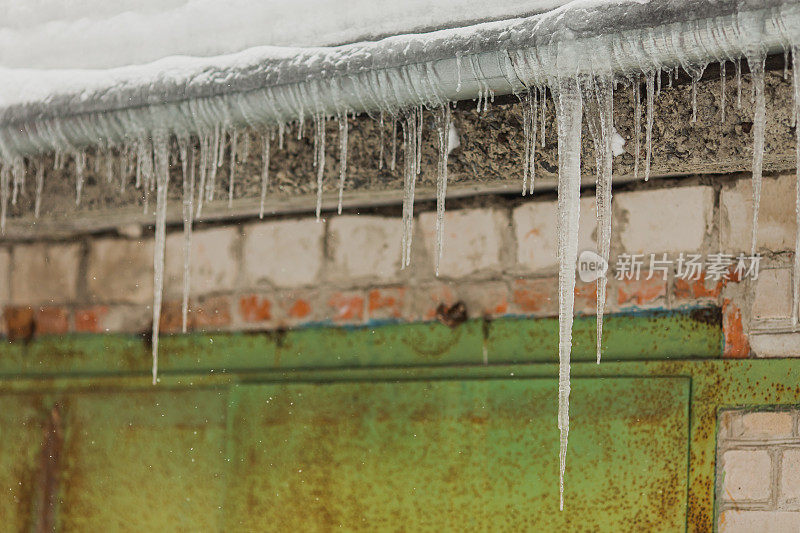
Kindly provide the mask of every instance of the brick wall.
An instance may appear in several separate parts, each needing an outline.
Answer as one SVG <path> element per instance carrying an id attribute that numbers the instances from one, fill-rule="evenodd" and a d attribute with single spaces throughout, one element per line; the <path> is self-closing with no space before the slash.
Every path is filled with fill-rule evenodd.
<path id="1" fill-rule="evenodd" d="M 785 411 L 755 412 L 739 410 L 730 410 L 721 413 L 719 423 L 717 462 L 717 484 L 718 524 L 720 533 L 731 533 L 761 531 L 800 531 L 800 434 L 798 430 L 799 411 Z"/>
<path id="2" fill-rule="evenodd" d="M 553 193 L 524 199 L 517 196 L 480 197 L 451 201 L 446 218 L 444 254 L 438 279 L 433 273 L 434 212 L 419 205 L 411 267 L 400 270 L 401 216 L 383 213 L 334 215 L 319 223 L 310 216 L 199 227 L 194 234 L 190 327 L 194 330 L 234 330 L 282 328 L 313 324 L 367 324 L 390 320 L 403 321 L 434 320 L 437 306 L 463 301 L 470 317 L 514 315 L 555 316 L 557 312 L 556 202 Z M 0 298 L 7 302 L 5 328 L 10 337 L 26 331 L 25 322 L 33 322 L 37 333 L 90 332 L 139 332 L 148 328 L 152 295 L 152 237 L 137 235 L 138 228 L 123 228 L 119 235 L 85 236 L 66 242 L 18 243 L 0 247 L 0 279 L 10 280 L 0 288 Z M 781 355 L 793 353 L 800 344 L 796 333 L 779 333 L 789 314 L 791 248 L 794 242 L 793 199 L 794 176 L 765 178 L 759 241 L 765 255 L 759 280 L 703 280 L 687 282 L 670 273 L 668 279 L 610 280 L 607 302 L 608 313 L 653 308 L 669 309 L 715 305 L 723 310 L 726 356 Z M 749 250 L 750 190 L 748 176 L 640 183 L 615 192 L 612 254 L 629 253 L 733 252 Z M 182 233 L 177 230 L 168 234 L 163 329 L 172 332 L 179 328 L 182 279 Z M 588 192 L 581 204 L 580 250 L 595 248 L 594 198 Z M 596 285 L 579 283 L 576 289 L 576 313 L 594 313 Z"/>

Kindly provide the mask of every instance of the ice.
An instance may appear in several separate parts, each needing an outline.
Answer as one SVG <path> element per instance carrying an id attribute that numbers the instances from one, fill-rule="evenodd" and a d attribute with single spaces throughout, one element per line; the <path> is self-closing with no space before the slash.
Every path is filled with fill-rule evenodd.
<path id="1" fill-rule="evenodd" d="M 233 203 L 235 178 L 236 162 L 238 135 L 237 129 L 233 129 L 230 134 L 231 145 L 230 152 L 229 190 L 228 197 L 228 207 L 231 208 Z"/>
<path id="2" fill-rule="evenodd" d="M 41 162 L 37 165 L 36 176 L 36 190 L 35 197 L 34 216 L 38 219 L 40 215 L 40 211 L 43 187 L 44 183 L 44 173 L 45 167 Z"/>
<path id="3" fill-rule="evenodd" d="M 632 83 L 634 106 L 634 116 L 633 123 L 635 144 L 634 147 L 634 179 L 638 179 L 639 175 L 639 165 L 641 146 L 641 113 L 642 115 L 639 81 L 639 76 L 637 75 Z"/>
<path id="4" fill-rule="evenodd" d="M 262 168 L 261 191 L 259 217 L 262 220 L 264 216 L 265 201 L 269 184 L 270 147 L 271 140 L 270 133 L 263 133 L 262 162 L 263 170 Z"/>
<path id="5" fill-rule="evenodd" d="M 726 116 L 726 62 L 721 60 L 720 65 L 720 83 L 721 101 L 720 105 L 721 117 L 721 122 L 724 123 Z"/>
<path id="6" fill-rule="evenodd" d="M 342 208 L 343 194 L 346 176 L 347 165 L 348 135 L 348 131 L 349 125 L 346 112 L 343 115 L 339 116 L 338 122 L 339 130 L 339 149 L 340 169 L 337 214 L 342 214 Z"/>
<path id="7" fill-rule="evenodd" d="M 402 213 L 402 245 L 401 270 L 410 265 L 412 240 L 413 240 L 413 213 L 415 186 L 417 175 L 417 157 L 418 135 L 417 131 L 418 125 L 418 109 L 414 108 L 405 114 L 402 124 L 404 155 L 404 188 Z"/>
<path id="8" fill-rule="evenodd" d="M 533 194 L 535 174 L 535 157 L 537 133 L 538 105 L 537 93 L 534 89 L 530 89 L 524 96 L 522 101 L 523 115 L 524 146 L 525 150 L 523 165 L 523 178 L 522 195 L 524 196 L 529 192 Z"/>
<path id="9" fill-rule="evenodd" d="M 613 82 L 610 74 L 598 75 L 591 85 L 591 91 L 587 100 L 587 120 L 595 148 L 597 163 L 596 199 L 597 231 L 598 253 L 608 264 L 610 250 L 612 213 L 611 208 L 612 189 L 613 143 L 616 132 L 613 125 Z M 603 322 L 606 294 L 607 276 L 600 276 L 597 280 L 596 320 L 597 326 L 596 338 L 597 364 L 601 362 Z"/>
<path id="10" fill-rule="evenodd" d="M 11 176 L 11 172 L 9 166 L 0 162 L 0 231 L 5 235 L 7 216 L 7 212 L 9 197 L 9 191 Z"/>
<path id="11" fill-rule="evenodd" d="M 187 137 L 179 137 L 178 142 L 182 168 L 183 223 L 184 237 L 182 313 L 182 332 L 187 333 L 190 284 L 190 273 L 193 219 L 194 210 L 195 174 L 195 164 L 196 154 L 194 146 Z"/>
<path id="12" fill-rule="evenodd" d="M 199 185 L 197 188 L 197 206 L 196 217 L 199 218 L 201 217 L 204 198 L 206 194 L 206 185 L 209 167 L 209 153 L 211 140 L 209 134 L 205 133 L 199 135 L 199 168 L 200 176 Z"/>
<path id="13" fill-rule="evenodd" d="M 737 92 L 736 98 L 736 102 L 737 108 L 741 108 L 742 81 L 742 73 L 741 58 L 737 58 L 735 65 L 735 73 Z"/>
<path id="14" fill-rule="evenodd" d="M 542 87 L 540 93 L 539 101 L 540 107 L 540 120 L 539 120 L 541 127 L 541 146 L 545 148 L 545 128 L 546 124 L 545 117 L 546 119 L 547 97 L 546 88 Z"/>
<path id="15" fill-rule="evenodd" d="M 321 115 L 317 115 L 314 119 L 315 132 L 314 137 L 317 186 L 316 215 L 316 219 L 319 223 L 320 219 L 322 202 L 324 171 L 325 165 L 325 117 Z"/>
<path id="16" fill-rule="evenodd" d="M 647 72 L 646 79 L 646 149 L 645 168 L 644 181 L 648 181 L 650 176 L 652 149 L 652 137 L 654 117 L 654 72 Z"/>
<path id="17" fill-rule="evenodd" d="M 384 139 L 385 135 L 384 126 L 384 111 L 381 109 L 379 119 L 379 147 L 378 166 L 379 170 L 382 170 L 384 166 Z"/>
<path id="18" fill-rule="evenodd" d="M 560 435 L 559 471 L 559 507 L 563 511 L 564 501 L 564 479 L 569 429 L 570 359 L 572 344 L 572 332 L 578 239 L 578 229 L 580 202 L 582 100 L 577 79 L 562 76 L 558 81 L 556 112 L 557 116 L 559 169 L 558 174 L 558 248 L 559 270 L 559 381 L 558 424 Z"/>
<path id="19" fill-rule="evenodd" d="M 796 232 L 794 256 L 793 287 L 792 324 L 796 328 L 798 324 L 798 306 L 800 306 L 800 128 L 796 127 L 795 131 L 796 139 L 796 199 L 795 212 Z M 793 110 L 793 118 L 795 125 L 800 124 L 800 45 L 793 45 L 791 50 L 792 58 L 792 64 Z"/>
<path id="20" fill-rule="evenodd" d="M 86 154 L 82 151 L 78 151 L 73 154 L 73 158 L 75 163 L 76 185 L 76 205 L 80 205 L 81 197 L 85 178 L 86 164 Z"/>
<path id="21" fill-rule="evenodd" d="M 24 192 L 25 175 L 26 171 L 24 159 L 20 156 L 17 156 L 13 159 L 12 166 L 13 188 L 12 193 L 12 205 L 16 205 L 18 195 Z"/>
<path id="22" fill-rule="evenodd" d="M 396 166 L 397 130 L 397 118 L 393 116 L 392 119 L 392 139 L 391 141 L 392 145 L 390 167 L 390 171 L 395 171 Z"/>
<path id="23" fill-rule="evenodd" d="M 437 117 L 437 129 L 439 154 L 437 174 L 437 202 L 436 225 L 435 229 L 436 235 L 435 266 L 435 271 L 437 278 L 439 275 L 439 267 L 443 252 L 444 228 L 445 203 L 448 175 L 448 158 L 450 150 L 451 115 L 450 106 L 446 104 L 440 108 Z"/>
<path id="24" fill-rule="evenodd" d="M 698 79 L 693 77 L 691 81 L 691 107 L 692 111 L 691 116 L 691 122 L 696 124 L 697 118 L 697 87 Z"/>
<path id="25" fill-rule="evenodd" d="M 214 200 L 214 194 L 216 186 L 216 180 L 217 170 L 221 160 L 221 146 L 225 146 L 222 140 L 223 132 L 222 134 L 220 124 L 216 124 L 214 131 L 214 135 L 209 147 L 210 155 L 208 163 L 209 163 L 206 179 L 206 200 L 210 202 Z"/>
<path id="26" fill-rule="evenodd" d="M 766 113 L 764 70 L 765 60 L 764 54 L 755 54 L 747 57 L 755 93 L 755 103 L 753 123 L 753 158 L 752 173 L 753 195 L 753 213 L 751 243 L 751 255 L 755 254 L 757 246 L 758 218 L 761 193 L 763 160 L 765 137 Z"/>
<path id="27" fill-rule="evenodd" d="M 153 359 L 152 372 L 152 380 L 154 386 L 157 382 L 158 362 L 159 328 L 163 290 L 165 257 L 166 229 L 167 197 L 169 178 L 169 163 L 168 140 L 166 133 L 157 133 L 154 139 L 153 144 L 155 159 L 155 177 L 157 190 L 154 253 L 154 290 L 152 336 L 152 355 Z"/>

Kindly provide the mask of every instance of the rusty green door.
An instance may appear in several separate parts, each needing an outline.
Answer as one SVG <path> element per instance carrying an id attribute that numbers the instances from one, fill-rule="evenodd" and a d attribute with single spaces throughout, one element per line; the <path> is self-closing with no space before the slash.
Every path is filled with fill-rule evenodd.
<path id="1" fill-rule="evenodd" d="M 631 378 L 575 379 L 573 384 L 565 511 L 558 511 L 558 432 L 556 426 L 557 385 L 554 379 L 509 379 L 363 383 L 244 385 L 233 390 L 229 415 L 232 464 L 225 508 L 225 531 L 429 530 L 434 531 L 504 530 L 509 531 L 683 531 L 686 525 L 689 378 Z"/>

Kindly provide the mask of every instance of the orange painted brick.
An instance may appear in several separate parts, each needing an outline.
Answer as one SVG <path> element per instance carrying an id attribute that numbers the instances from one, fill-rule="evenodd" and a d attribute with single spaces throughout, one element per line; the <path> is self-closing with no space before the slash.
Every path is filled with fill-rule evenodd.
<path id="1" fill-rule="evenodd" d="M 400 288 L 387 288 L 373 289 L 369 291 L 367 301 L 368 319 L 398 319 L 402 317 L 403 305 L 406 293 L 406 288 Z"/>
<path id="2" fill-rule="evenodd" d="M 272 319 L 271 305 L 271 301 L 264 297 L 257 295 L 247 295 L 239 299 L 239 311 L 243 321 L 252 323 L 257 322 L 264 322 Z"/>
<path id="3" fill-rule="evenodd" d="M 549 278 L 533 279 L 531 280 L 521 279 L 514 281 L 513 296 L 514 305 L 517 311 L 524 314 L 531 314 L 545 316 L 552 316 L 558 313 L 558 287 L 557 278 Z"/>
<path id="4" fill-rule="evenodd" d="M 332 312 L 332 319 L 337 322 L 359 322 L 363 320 L 364 312 L 364 297 L 359 293 L 344 293 L 340 292 L 333 295 L 329 298 L 328 305 Z"/>
<path id="5" fill-rule="evenodd" d="M 723 355 L 727 358 L 745 358 L 749 356 L 750 350 L 749 340 L 744 330 L 740 308 L 729 299 L 725 298 L 722 308 L 723 316 L 724 350 Z"/>
<path id="6" fill-rule="evenodd" d="M 311 305 L 307 300 L 301 298 L 297 298 L 288 308 L 288 313 L 289 317 L 296 319 L 302 319 L 306 318 L 310 315 L 312 310 Z"/>
<path id="7" fill-rule="evenodd" d="M 108 307 L 99 305 L 97 306 L 92 306 L 87 308 L 79 309 L 75 312 L 75 328 L 77 332 L 90 333 L 100 333 L 102 330 L 102 319 L 108 311 Z"/>
<path id="8" fill-rule="evenodd" d="M 448 285 L 437 285 L 439 286 L 429 287 L 422 289 L 424 293 L 419 302 L 421 311 L 420 315 L 423 320 L 434 320 L 437 315 L 437 310 L 441 304 L 450 305 L 454 304 L 457 300 L 455 293 Z"/>
<path id="9" fill-rule="evenodd" d="M 643 306 L 655 304 L 659 299 L 666 297 L 666 281 L 659 276 L 655 276 L 649 280 L 643 275 L 642 279 L 634 280 L 622 280 L 618 282 L 617 290 L 618 294 L 618 304 L 622 306 Z"/>
<path id="10" fill-rule="evenodd" d="M 700 278 L 695 280 L 680 278 L 675 278 L 674 296 L 677 301 L 681 301 L 703 299 L 717 299 L 721 293 L 724 283 L 723 279 L 715 281 L 706 278 L 705 271 Z"/>
<path id="11" fill-rule="evenodd" d="M 36 315 L 36 334 L 55 334 L 55 335 L 67 333 L 69 329 L 69 312 L 66 308 L 58 306 L 47 306 L 38 309 Z"/>
<path id="12" fill-rule="evenodd" d="M 4 311 L 4 317 L 6 326 L 6 330 L 9 341 L 28 341 L 32 339 L 35 329 L 34 310 L 29 306 L 7 306 Z"/>

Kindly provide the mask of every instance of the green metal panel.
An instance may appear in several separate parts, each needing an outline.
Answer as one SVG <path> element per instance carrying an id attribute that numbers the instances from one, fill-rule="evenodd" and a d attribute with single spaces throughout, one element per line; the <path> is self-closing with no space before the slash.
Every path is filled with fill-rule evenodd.
<path id="1" fill-rule="evenodd" d="M 70 394 L 64 398 L 65 427 L 64 460 L 57 524 L 61 531 L 218 531 L 224 489 L 226 412 L 227 396 L 223 391 L 149 391 L 138 391 Z"/>
<path id="2" fill-rule="evenodd" d="M 231 411 L 233 476 L 228 495 L 226 530 L 263 531 L 365 530 L 460 531 L 480 530 L 595 531 L 648 530 L 679 531 L 685 528 L 689 389 L 689 379 L 579 379 L 573 384 L 570 447 L 567 474 L 566 512 L 558 512 L 558 433 L 556 425 L 557 384 L 551 379 L 526 379 L 240 386 L 235 389 Z"/>

